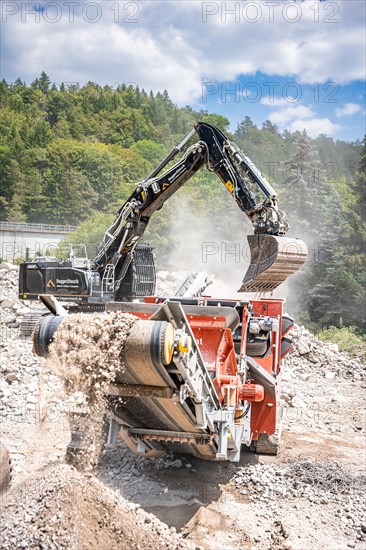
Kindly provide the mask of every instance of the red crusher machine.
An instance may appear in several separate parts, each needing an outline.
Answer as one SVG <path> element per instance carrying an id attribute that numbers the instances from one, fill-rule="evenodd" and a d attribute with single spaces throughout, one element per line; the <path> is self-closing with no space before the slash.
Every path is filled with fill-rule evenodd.
<path id="1" fill-rule="evenodd" d="M 180 298 L 147 297 L 144 302 L 108 302 L 105 310 L 112 315 L 116 312 L 129 313 L 139 318 L 121 348 L 121 369 L 109 389 L 111 418 L 109 432 L 109 443 L 113 443 L 119 434 L 134 452 L 147 456 L 153 456 L 166 451 L 189 453 L 205 459 L 239 461 L 241 445 L 250 446 L 253 451 L 276 455 L 280 423 L 280 383 L 281 361 L 293 346 L 286 335 L 293 325 L 293 319 L 283 315 L 283 300 L 269 298 L 245 301 L 201 297 L 192 299 Z M 46 355 L 48 345 L 61 322 L 68 317 L 50 315 L 40 318 L 33 337 L 35 349 L 39 355 Z"/>

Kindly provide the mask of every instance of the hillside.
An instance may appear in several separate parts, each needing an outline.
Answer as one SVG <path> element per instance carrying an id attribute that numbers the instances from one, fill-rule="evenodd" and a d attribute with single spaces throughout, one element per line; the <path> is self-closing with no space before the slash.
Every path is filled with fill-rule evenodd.
<path id="1" fill-rule="evenodd" d="M 86 219 L 95 211 L 104 210 L 111 213 L 113 203 L 117 204 L 127 196 L 136 182 L 145 177 L 167 151 L 189 131 L 196 120 L 207 119 L 227 132 L 229 122 L 225 117 L 175 106 L 170 99 L 167 91 L 155 95 L 131 86 L 105 87 L 90 83 L 82 87 L 75 85 L 51 87 L 49 77 L 44 73 L 28 87 L 20 79 L 9 85 L 3 80 L 0 86 L 0 108 L 1 220 L 76 224 Z M 243 149 L 272 180 L 274 175 L 278 185 L 282 186 L 286 176 L 284 165 L 294 153 L 300 132 L 280 134 L 276 126 L 267 121 L 258 129 L 247 115 L 235 134 L 235 138 Z M 361 144 L 336 141 L 323 135 L 309 142 L 318 150 L 321 164 L 326 170 L 328 180 L 335 183 L 348 182 L 354 178 Z M 203 174 L 201 181 L 208 182 L 207 174 Z"/>
<path id="2" fill-rule="evenodd" d="M 133 86 L 103 87 L 91 82 L 84 86 L 72 85 L 51 86 L 49 77 L 44 72 L 29 87 L 19 79 L 12 84 L 0 82 L 0 220 L 83 225 L 74 239 L 88 243 L 91 255 L 116 210 L 129 195 L 135 184 L 146 177 L 172 147 L 201 119 L 214 123 L 227 133 L 229 122 L 224 116 L 175 106 L 166 90 L 155 95 Z M 293 281 L 289 302 L 290 312 L 300 311 L 305 321 L 322 326 L 356 325 L 365 328 L 364 315 L 359 306 L 366 277 L 365 261 L 363 257 L 365 208 L 364 204 L 365 154 L 360 142 L 352 143 L 337 141 L 322 135 L 313 141 L 303 132 L 281 132 L 268 120 L 259 129 L 244 112 L 244 118 L 232 137 L 275 185 L 291 226 L 290 233 L 305 240 L 311 249 L 307 268 Z M 169 268 L 178 263 L 184 269 L 201 268 L 204 242 L 227 243 L 228 248 L 245 243 L 245 235 L 251 231 L 250 225 L 212 173 L 202 170 L 178 193 L 150 223 L 145 239 L 155 245 L 160 266 Z M 219 268 L 226 280 L 239 271 L 244 272 L 237 262 L 226 264 L 221 258 Z"/>

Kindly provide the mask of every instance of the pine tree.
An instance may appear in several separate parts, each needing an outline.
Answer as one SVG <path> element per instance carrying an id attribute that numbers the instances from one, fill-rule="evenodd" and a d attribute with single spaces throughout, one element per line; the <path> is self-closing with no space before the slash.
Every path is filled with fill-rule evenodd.
<path id="1" fill-rule="evenodd" d="M 281 204 L 287 213 L 288 219 L 290 223 L 292 222 L 297 233 L 301 232 L 295 236 L 307 238 L 311 241 L 316 240 L 320 234 L 324 226 L 324 219 L 327 208 L 326 204 L 329 193 L 329 188 L 316 151 L 304 131 L 297 144 L 296 150 L 289 162 L 284 165 L 284 170 L 285 177 L 283 193 L 281 195 Z"/>
<path id="2" fill-rule="evenodd" d="M 310 268 L 308 273 L 306 302 L 309 313 L 310 320 L 319 324 L 339 326 L 344 318 L 344 305 L 340 296 L 340 282 L 337 276 L 339 272 L 341 265 L 343 253 L 342 246 L 342 225 L 339 193 L 331 191 L 326 204 L 326 214 L 323 220 L 322 228 L 315 248 L 314 244 L 311 251 L 312 255 Z"/>
<path id="3" fill-rule="evenodd" d="M 365 196 L 366 190 L 366 135 L 362 143 L 361 155 L 354 183 L 350 185 L 349 201 L 344 210 L 344 229 L 341 240 L 343 251 L 335 275 L 342 283 L 339 290 L 339 299 L 345 301 L 343 311 L 343 320 L 345 325 L 356 325 L 366 330 L 366 314 L 364 306 L 366 299 L 366 204 Z"/>
<path id="4" fill-rule="evenodd" d="M 263 124 L 262 126 L 262 130 L 264 131 L 268 131 L 269 132 L 276 135 L 280 135 L 278 126 L 277 125 L 272 123 L 270 120 L 266 120 Z"/>
<path id="5" fill-rule="evenodd" d="M 32 83 L 31 86 L 35 89 L 39 89 L 42 93 L 47 94 L 49 91 L 51 83 L 51 81 L 49 77 L 45 72 L 46 71 L 42 71 L 40 77 L 35 79 Z"/>
<path id="6" fill-rule="evenodd" d="M 366 136 L 365 134 L 362 144 L 361 156 L 360 158 L 354 189 L 359 199 L 358 206 L 359 204 L 359 213 L 362 220 L 365 221 L 366 219 Z"/>
<path id="7" fill-rule="evenodd" d="M 325 312 L 332 317 L 340 314 L 337 310 L 330 314 L 331 304 L 336 304 L 332 272 L 337 258 L 340 235 L 340 199 L 336 191 L 328 185 L 316 152 L 307 136 L 304 132 L 298 141 L 296 150 L 285 167 L 286 178 L 284 184 L 284 189 L 281 198 L 281 205 L 287 214 L 290 225 L 290 234 L 305 241 L 309 249 L 309 254 L 307 262 L 300 274 L 289 282 L 290 288 L 289 306 L 296 315 L 307 310 L 311 320 L 315 322 L 322 318 Z"/>
<path id="8" fill-rule="evenodd" d="M 238 124 L 237 129 L 235 132 L 235 135 L 240 138 L 244 138 L 247 137 L 251 130 L 257 128 L 251 119 L 250 116 L 245 116 L 245 119 Z"/>

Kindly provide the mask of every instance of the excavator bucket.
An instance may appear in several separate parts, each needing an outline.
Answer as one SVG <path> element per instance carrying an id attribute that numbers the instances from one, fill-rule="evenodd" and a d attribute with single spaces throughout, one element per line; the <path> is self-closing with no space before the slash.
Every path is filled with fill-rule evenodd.
<path id="1" fill-rule="evenodd" d="M 297 272 L 303 265 L 307 257 L 307 245 L 302 241 L 297 239 L 261 234 L 256 235 L 250 235 L 247 237 L 251 256 L 251 262 L 242 284 L 238 292 L 271 292 L 282 283 L 291 275 Z"/>

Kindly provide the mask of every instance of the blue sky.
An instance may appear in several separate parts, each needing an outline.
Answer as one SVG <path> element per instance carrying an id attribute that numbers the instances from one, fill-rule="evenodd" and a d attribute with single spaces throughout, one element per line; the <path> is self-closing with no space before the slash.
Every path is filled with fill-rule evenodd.
<path id="1" fill-rule="evenodd" d="M 258 73 L 253 76 L 239 75 L 235 80 L 223 82 L 215 81 L 202 82 L 202 98 L 196 103 L 195 107 L 214 111 L 227 117 L 231 122 L 230 130 L 234 131 L 241 120 L 247 115 L 260 127 L 264 120 L 269 119 L 282 130 L 286 128 L 292 131 L 306 129 L 311 137 L 316 137 L 320 133 L 324 133 L 337 139 L 343 139 L 351 141 L 361 137 L 365 132 L 365 81 L 357 80 L 348 84 L 339 84 L 332 80 L 323 82 L 303 83 L 292 77 L 269 76 L 262 73 Z"/>
<path id="2" fill-rule="evenodd" d="M 282 129 L 305 130 L 314 138 L 322 132 L 336 139 L 354 140 L 363 137 L 365 128 L 365 3 L 361 0 L 336 1 L 332 0 L 250 0 L 224 2 L 191 0 L 93 1 L 82 0 L 25 2 L 2 0 L 1 77 L 13 82 L 18 76 L 29 83 L 44 69 L 54 82 L 78 82 L 84 85 L 89 79 L 102 85 L 130 82 L 153 91 L 167 89 L 174 102 L 223 114 L 229 118 L 232 130 L 248 114 L 258 126 L 268 118 Z"/>

